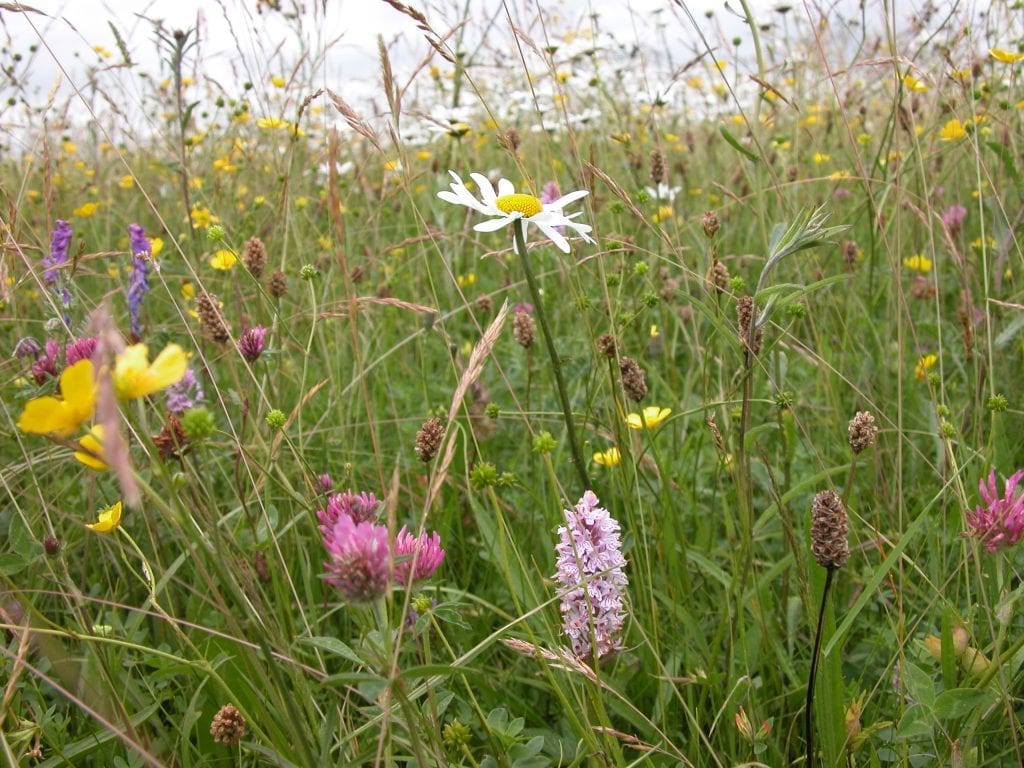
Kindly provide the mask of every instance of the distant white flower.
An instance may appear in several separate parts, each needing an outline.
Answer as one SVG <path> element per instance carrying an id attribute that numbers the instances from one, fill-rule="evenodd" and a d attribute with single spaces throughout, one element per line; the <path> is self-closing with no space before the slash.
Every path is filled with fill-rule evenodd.
<path id="1" fill-rule="evenodd" d="M 478 173 L 469 174 L 480 190 L 481 199 L 475 198 L 455 171 L 449 171 L 454 180 L 449 190 L 440 191 L 437 196 L 446 202 L 470 208 L 493 218 L 475 225 L 474 230 L 484 232 L 495 231 L 520 219 L 526 223 L 535 225 L 564 253 L 570 253 L 569 243 L 557 228 L 565 227 L 573 230 L 589 243 L 596 242 L 589 236 L 592 226 L 572 221 L 583 212 L 565 215 L 562 209 L 567 205 L 586 196 L 589 192 L 585 190 L 571 192 L 547 204 L 539 198 L 529 194 L 517 193 L 512 182 L 503 178 L 498 181 L 497 192 L 487 177 Z"/>
<path id="2" fill-rule="evenodd" d="M 645 190 L 649 197 L 661 201 L 673 202 L 678 193 L 682 190 L 680 186 L 670 186 L 664 183 L 660 183 L 655 187 L 645 187 Z"/>

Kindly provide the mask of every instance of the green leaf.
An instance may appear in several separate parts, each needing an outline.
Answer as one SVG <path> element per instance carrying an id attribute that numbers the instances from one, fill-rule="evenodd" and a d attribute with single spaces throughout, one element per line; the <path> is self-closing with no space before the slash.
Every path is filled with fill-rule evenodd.
<path id="1" fill-rule="evenodd" d="M 356 651 L 340 640 L 333 637 L 316 636 L 302 639 L 304 643 L 311 645 L 336 656 L 340 656 L 359 665 L 363 665 L 367 662 L 360 657 Z"/>
<path id="2" fill-rule="evenodd" d="M 0 575 L 9 576 L 16 575 L 26 568 L 28 562 L 20 555 L 12 553 L 0 555 Z"/>
<path id="3" fill-rule="evenodd" d="M 909 696 L 926 707 L 931 708 L 936 698 L 934 682 L 931 675 L 912 663 L 908 661 L 902 664 L 902 679 L 906 686 Z"/>
<path id="4" fill-rule="evenodd" d="M 748 159 L 754 162 L 760 162 L 760 156 L 743 146 L 737 138 L 724 126 L 720 126 L 720 132 L 723 137 L 732 147 L 743 155 Z"/>
<path id="5" fill-rule="evenodd" d="M 943 691 L 936 698 L 933 705 L 933 711 L 937 717 L 945 719 L 953 719 L 963 717 L 976 712 L 982 713 L 996 701 L 996 694 L 989 689 L 956 688 Z"/>

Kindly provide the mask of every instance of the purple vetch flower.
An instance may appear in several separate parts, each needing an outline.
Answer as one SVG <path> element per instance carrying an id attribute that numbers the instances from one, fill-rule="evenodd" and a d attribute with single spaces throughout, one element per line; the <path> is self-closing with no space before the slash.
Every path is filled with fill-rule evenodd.
<path id="1" fill-rule="evenodd" d="M 623 569 L 626 563 L 621 551 L 620 526 L 599 503 L 597 496 L 588 489 L 573 510 L 564 510 L 566 525 L 557 529 L 561 541 L 556 545 L 557 565 L 556 580 L 563 589 L 560 608 L 563 618 L 563 631 L 570 639 L 573 653 L 582 658 L 594 655 L 599 658 L 620 649 L 625 616 L 622 592 L 629 583 Z"/>
<path id="2" fill-rule="evenodd" d="M 260 357 L 264 350 L 265 340 L 267 329 L 262 326 L 255 326 L 244 331 L 241 335 L 237 343 L 238 350 L 244 359 L 250 363 L 254 362 Z"/>
<path id="3" fill-rule="evenodd" d="M 69 247 L 73 232 L 69 221 L 57 219 L 55 223 L 55 227 L 51 235 L 51 252 L 41 260 L 44 268 L 43 278 L 48 285 L 52 285 L 58 280 L 59 272 L 55 267 L 67 263 Z"/>
<path id="4" fill-rule="evenodd" d="M 357 523 L 372 521 L 376 519 L 378 507 L 380 503 L 373 493 L 364 492 L 357 494 L 349 491 L 343 493 L 333 494 L 328 497 L 326 509 L 317 510 L 317 516 L 321 523 L 320 532 L 326 536 L 328 532 L 342 516 L 350 517 Z"/>
<path id="5" fill-rule="evenodd" d="M 65 365 L 70 366 L 83 359 L 87 359 L 91 358 L 96 348 L 98 341 L 97 337 L 85 337 L 76 340 L 66 345 L 65 350 Z"/>
<path id="6" fill-rule="evenodd" d="M 204 398 L 203 390 L 193 370 L 189 367 L 179 381 L 166 389 L 166 406 L 169 412 L 176 416 L 193 407 Z"/>
<path id="7" fill-rule="evenodd" d="M 141 324 L 139 320 L 139 315 L 144 295 L 150 290 L 148 282 L 149 266 L 147 262 L 151 252 L 151 244 L 142 225 L 134 223 L 129 225 L 130 249 L 132 256 L 132 271 L 128 291 L 128 300 L 131 330 L 138 338 L 141 333 Z"/>
<path id="8" fill-rule="evenodd" d="M 395 544 L 395 558 L 406 558 L 395 562 L 395 581 L 403 585 L 430 578 L 441 565 L 445 557 L 445 551 L 441 546 L 439 533 L 435 532 L 429 535 L 425 531 L 416 537 L 403 526 L 396 537 Z"/>
<path id="9" fill-rule="evenodd" d="M 21 338 L 17 341 L 12 352 L 12 357 L 20 360 L 28 357 L 37 358 L 42 351 L 42 348 L 34 337 L 29 336 Z"/>
<path id="10" fill-rule="evenodd" d="M 42 384 L 49 378 L 56 378 L 58 375 L 58 359 L 60 352 L 60 346 L 55 340 L 47 340 L 41 354 L 37 356 L 31 367 L 30 372 L 37 384 Z"/>
<path id="11" fill-rule="evenodd" d="M 390 546 L 387 528 L 367 522 L 356 523 L 349 515 L 341 514 L 324 534 L 323 540 L 329 558 L 324 565 L 327 572 L 325 578 L 328 583 L 337 588 L 346 599 L 352 602 L 368 602 L 382 596 L 387 588 L 391 564 Z"/>
<path id="12" fill-rule="evenodd" d="M 1007 549 L 1016 544 L 1024 534 L 1024 489 L 1018 491 L 1017 487 L 1024 474 L 1024 470 L 1019 470 L 1006 480 L 1003 497 L 999 497 L 996 485 L 996 474 L 994 469 L 986 479 L 979 481 L 979 491 L 984 504 L 979 506 L 972 512 L 965 512 L 966 522 L 970 529 L 970 534 L 980 538 L 986 550 L 995 553 L 999 548 Z"/>
<path id="13" fill-rule="evenodd" d="M 958 204 L 953 204 L 947 208 L 942 217 L 942 222 L 950 237 L 956 237 L 959 233 L 968 212 L 965 206 Z"/>

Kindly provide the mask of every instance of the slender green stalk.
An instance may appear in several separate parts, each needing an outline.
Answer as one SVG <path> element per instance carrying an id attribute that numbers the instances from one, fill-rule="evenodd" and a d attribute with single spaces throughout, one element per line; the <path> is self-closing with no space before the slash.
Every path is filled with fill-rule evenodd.
<path id="1" fill-rule="evenodd" d="M 574 467 L 584 489 L 592 488 L 576 432 L 573 413 L 566 386 L 560 360 L 555 346 L 544 308 L 542 297 L 530 264 L 525 241 L 525 225 L 521 219 L 514 223 L 514 233 L 515 249 L 520 258 L 539 322 L 551 363 L 556 382 L 556 386 L 568 434 Z"/>
<path id="2" fill-rule="evenodd" d="M 814 763 L 814 734 L 813 711 L 814 693 L 824 626 L 824 620 L 827 603 L 836 569 L 829 566 L 827 573 L 820 606 L 806 694 L 805 712 L 806 756 L 805 767 L 813 768 Z"/>

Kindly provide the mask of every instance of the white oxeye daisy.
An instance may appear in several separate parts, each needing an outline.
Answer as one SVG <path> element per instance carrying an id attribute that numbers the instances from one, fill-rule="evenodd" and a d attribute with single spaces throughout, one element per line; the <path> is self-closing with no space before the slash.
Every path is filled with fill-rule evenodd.
<path id="1" fill-rule="evenodd" d="M 566 227 L 573 230 L 589 243 L 596 242 L 588 235 L 592 228 L 588 225 L 573 221 L 582 211 L 566 216 L 563 212 L 563 207 L 586 196 L 589 192 L 585 190 L 571 192 L 547 204 L 543 203 L 540 198 L 524 193 L 516 193 L 514 185 L 508 179 L 500 178 L 496 191 L 487 177 L 478 173 L 469 174 L 480 189 L 481 199 L 475 198 L 469 191 L 462 180 L 454 171 L 449 171 L 454 180 L 449 189 L 439 192 L 438 197 L 447 202 L 468 207 L 486 215 L 496 217 L 475 225 L 473 230 L 485 232 L 495 231 L 518 220 L 535 225 L 564 253 L 570 253 L 569 241 L 555 228 Z"/>

